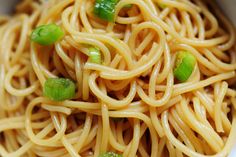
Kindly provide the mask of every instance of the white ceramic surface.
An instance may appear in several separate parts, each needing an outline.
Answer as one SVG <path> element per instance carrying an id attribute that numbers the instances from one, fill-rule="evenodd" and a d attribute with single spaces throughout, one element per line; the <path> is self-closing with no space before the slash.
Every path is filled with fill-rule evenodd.
<path id="1" fill-rule="evenodd" d="M 20 0 L 0 0 L 0 14 L 8 14 L 12 12 L 14 7 L 11 6 L 15 6 L 13 5 L 18 1 Z"/>
<path id="2" fill-rule="evenodd" d="M 222 9 L 224 12 L 230 19 L 234 24 L 236 27 L 236 0 L 215 0 L 217 1 L 219 5 Z M 236 155 L 234 156 L 235 157 L 236 157 Z"/>

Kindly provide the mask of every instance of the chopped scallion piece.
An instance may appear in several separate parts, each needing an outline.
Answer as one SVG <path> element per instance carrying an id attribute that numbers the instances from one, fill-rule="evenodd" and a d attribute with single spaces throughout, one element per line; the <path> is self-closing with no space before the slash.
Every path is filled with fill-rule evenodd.
<path id="1" fill-rule="evenodd" d="M 99 157 L 122 157 L 122 155 L 117 154 L 113 152 L 109 152 L 99 155 Z"/>
<path id="2" fill-rule="evenodd" d="M 102 63 L 101 54 L 100 50 L 99 49 L 94 47 L 90 47 L 89 50 L 89 61 L 93 63 L 100 64 Z"/>
<path id="3" fill-rule="evenodd" d="M 47 25 L 42 25 L 38 27 L 34 30 L 33 31 L 31 35 L 31 41 L 38 43 L 38 44 L 46 46 L 47 45 L 51 45 L 53 44 L 64 36 L 64 33 L 60 27 L 55 24 L 49 24 Z"/>
<path id="4" fill-rule="evenodd" d="M 195 58 L 190 52 L 186 51 L 181 51 L 177 52 L 175 67 L 174 72 L 174 74 L 175 78 L 182 82 L 184 82 L 188 80 L 188 79 L 191 75 L 194 69 L 196 63 L 196 59 Z"/>
<path id="5" fill-rule="evenodd" d="M 94 8 L 94 14 L 101 18 L 102 19 L 103 19 L 110 22 L 114 22 L 115 7 L 118 1 L 119 0 L 96 0 Z"/>
<path id="6" fill-rule="evenodd" d="M 52 100 L 57 101 L 61 101 L 73 98 L 75 94 L 75 88 L 76 90 L 75 83 L 69 79 L 63 78 L 48 78 L 45 83 L 43 88 L 43 92 L 44 96 L 45 96 L 51 99 Z"/>

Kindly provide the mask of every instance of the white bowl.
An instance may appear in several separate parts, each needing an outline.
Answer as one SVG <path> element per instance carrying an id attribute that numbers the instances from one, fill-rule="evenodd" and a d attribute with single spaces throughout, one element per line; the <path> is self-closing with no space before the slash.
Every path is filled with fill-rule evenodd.
<path id="1" fill-rule="evenodd" d="M 236 0 L 216 0 L 221 8 L 224 12 L 230 19 L 234 24 L 236 27 Z"/>
<path id="2" fill-rule="evenodd" d="M 4 0 L 0 0 L 0 14 L 8 14 L 12 12 L 12 9 L 15 7 L 11 7 L 15 5 L 14 4 L 18 1 L 20 0 L 6 0 L 8 1 Z"/>

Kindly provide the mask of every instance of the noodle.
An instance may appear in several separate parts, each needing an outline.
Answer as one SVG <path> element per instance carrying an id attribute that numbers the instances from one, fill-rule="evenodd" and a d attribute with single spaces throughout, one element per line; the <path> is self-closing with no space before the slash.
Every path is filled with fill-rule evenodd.
<path id="1" fill-rule="evenodd" d="M 114 17 L 116 22 L 106 22 L 93 14 L 94 0 L 23 0 L 16 7 L 16 12 L 11 16 L 0 16 L 0 151 L 0 156 L 7 157 L 50 157 L 97 157 L 104 152 L 114 152 L 125 157 L 186 157 L 226 157 L 232 149 L 236 135 L 236 104 L 235 75 L 236 65 L 235 28 L 222 14 L 214 2 L 210 0 L 121 0 L 116 4 Z M 71 100 L 59 101 L 54 101 L 44 96 L 43 87 L 47 79 L 57 77 L 69 78 L 76 83 L 76 94 Z M 54 23 L 61 27 L 65 35 L 61 40 L 50 46 L 40 46 L 30 41 L 29 35 L 37 26 Z M 197 63 L 190 78 L 185 82 L 176 81 L 174 70 L 177 51 L 188 51 L 195 57 Z M 101 52 L 102 64 L 93 63 L 88 61 L 89 51 L 88 46 L 97 47 Z M 131 7 L 123 7 L 131 4 Z"/>

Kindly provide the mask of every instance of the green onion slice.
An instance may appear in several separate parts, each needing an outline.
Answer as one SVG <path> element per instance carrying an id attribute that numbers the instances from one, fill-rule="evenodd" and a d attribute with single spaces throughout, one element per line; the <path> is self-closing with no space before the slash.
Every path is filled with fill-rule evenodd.
<path id="1" fill-rule="evenodd" d="M 62 101 L 73 98 L 75 94 L 75 91 L 76 87 L 74 82 L 69 79 L 63 78 L 48 78 L 45 83 L 43 88 L 43 92 L 44 96 L 45 96 L 51 99 L 51 100 L 58 101 Z"/>
<path id="2" fill-rule="evenodd" d="M 89 50 L 89 61 L 93 63 L 100 64 L 102 63 L 101 53 L 99 49 L 95 47 L 90 47 Z"/>
<path id="3" fill-rule="evenodd" d="M 188 80 L 188 79 L 191 75 L 194 69 L 196 63 L 196 59 L 190 52 L 186 51 L 179 51 L 178 53 L 177 51 L 177 56 L 175 65 L 174 74 L 175 78 L 179 80 L 180 82 L 184 82 Z"/>
<path id="4" fill-rule="evenodd" d="M 49 24 L 47 25 L 42 25 L 38 27 L 34 30 L 33 31 L 31 35 L 31 41 L 32 41 L 41 45 L 48 46 L 46 45 L 51 45 L 53 44 L 64 36 L 64 33 L 60 27 L 55 24 Z"/>
<path id="5" fill-rule="evenodd" d="M 122 157 L 122 155 L 117 154 L 113 152 L 109 152 L 99 155 L 99 157 Z"/>
<path id="6" fill-rule="evenodd" d="M 114 22 L 114 17 L 116 4 L 117 4 L 119 0 L 96 0 L 95 3 L 94 10 L 94 14 L 100 18 L 107 21 L 112 22 Z M 130 4 L 128 4 L 123 7 L 125 8 L 130 8 L 134 5 Z"/>
<path id="7" fill-rule="evenodd" d="M 118 1 L 119 0 L 96 0 L 94 8 L 94 14 L 98 16 L 98 17 L 102 19 L 110 22 L 114 22 L 115 7 Z"/>

